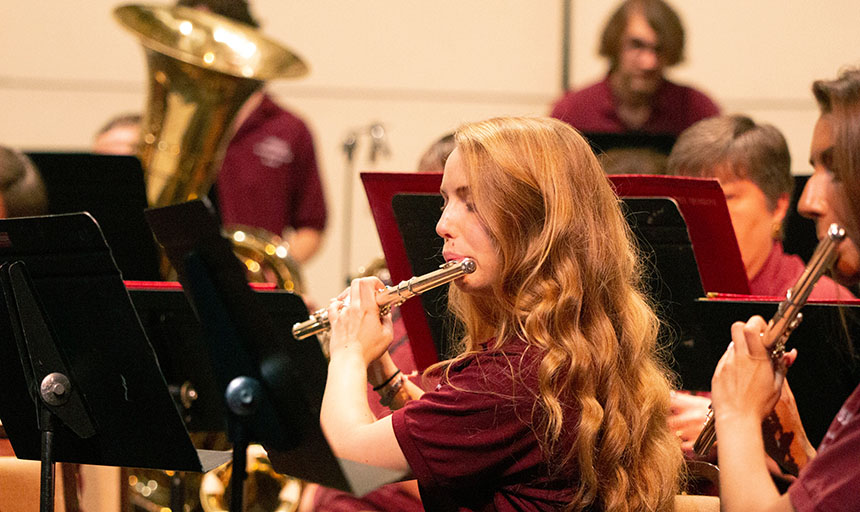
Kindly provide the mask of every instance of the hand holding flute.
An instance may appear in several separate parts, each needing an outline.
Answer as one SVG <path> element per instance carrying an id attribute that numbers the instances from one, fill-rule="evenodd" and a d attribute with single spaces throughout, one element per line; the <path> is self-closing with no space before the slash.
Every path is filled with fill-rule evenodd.
<path id="1" fill-rule="evenodd" d="M 449 261 L 442 265 L 438 270 L 403 281 L 396 285 L 386 287 L 378 278 L 367 278 L 354 280 L 351 286 L 332 301 L 328 308 L 315 311 L 308 320 L 294 325 L 292 329 L 293 336 L 298 340 L 329 330 L 336 319 L 343 317 L 345 321 L 337 334 L 348 334 L 351 339 L 361 340 L 381 328 L 382 332 L 377 335 L 390 339 L 390 319 L 386 322 L 390 309 L 423 292 L 450 282 L 466 274 L 474 272 L 476 265 L 473 259 L 465 258 L 459 261 Z M 361 310 L 361 317 L 356 319 L 357 312 Z M 368 329 L 367 333 L 359 332 L 363 329 Z M 352 311 L 346 312 L 347 307 Z M 370 341 L 369 345 L 376 344 Z"/>
<path id="2" fill-rule="evenodd" d="M 476 265 L 473 259 L 465 258 L 459 261 L 449 261 L 440 266 L 438 270 L 403 281 L 394 286 L 385 286 L 377 279 L 381 286 L 377 287 L 374 297 L 380 311 L 380 316 L 388 313 L 390 309 L 401 304 L 406 300 L 424 292 L 452 281 L 466 274 L 474 272 Z M 329 329 L 328 308 L 318 310 L 311 314 L 308 320 L 295 324 L 292 329 L 292 333 L 296 340 L 301 340 Z M 349 303 L 349 288 L 331 302 L 340 301 L 343 306 Z"/>
<path id="3" fill-rule="evenodd" d="M 360 356 L 365 367 L 385 353 L 393 338 L 393 328 L 391 315 L 382 313 L 375 299 L 376 292 L 381 288 L 382 283 L 377 277 L 367 277 L 353 280 L 349 288 L 332 300 L 327 309 L 328 320 L 330 324 L 329 353 L 332 359 L 340 353 L 347 352 Z"/>
<path id="4" fill-rule="evenodd" d="M 737 424 L 757 420 L 758 425 L 769 415 L 778 401 L 787 367 L 793 362 L 796 352 L 785 353 L 785 343 L 802 318 L 800 311 L 818 279 L 831 265 L 836 256 L 836 248 L 845 235 L 844 229 L 833 224 L 819 244 L 805 270 L 780 304 L 774 317 L 767 323 L 759 316 L 752 317 L 747 323 L 737 322 L 732 326 L 732 342 L 718 364 L 712 382 L 712 396 L 715 406 L 693 448 L 698 455 L 706 455 L 715 441 L 719 423 L 717 416 L 729 418 L 723 421 Z M 796 471 L 805 461 L 803 454 L 798 452 L 797 457 L 804 459 L 792 461 L 792 470 Z M 779 447 L 781 451 L 788 451 L 789 447 Z"/>

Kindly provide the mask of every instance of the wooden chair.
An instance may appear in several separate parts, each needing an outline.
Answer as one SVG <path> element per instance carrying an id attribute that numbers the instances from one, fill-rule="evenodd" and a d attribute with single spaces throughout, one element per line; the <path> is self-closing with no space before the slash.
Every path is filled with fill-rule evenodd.
<path id="1" fill-rule="evenodd" d="M 676 495 L 675 502 L 675 512 L 719 512 L 720 508 L 720 501 L 718 497 L 714 496 L 692 495 Z"/>
<path id="2" fill-rule="evenodd" d="M 0 457 L 0 512 L 40 512 L 40 489 L 41 463 L 37 461 L 21 460 L 14 457 Z M 65 505 L 63 486 L 62 470 L 59 470 L 55 482 L 55 512 L 72 512 L 73 509 L 67 509 Z M 58 469 L 63 466 L 58 465 Z"/>

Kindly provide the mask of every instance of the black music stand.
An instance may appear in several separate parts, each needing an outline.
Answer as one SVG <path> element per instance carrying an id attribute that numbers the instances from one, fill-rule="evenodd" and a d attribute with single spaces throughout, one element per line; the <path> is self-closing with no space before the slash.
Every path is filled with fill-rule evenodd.
<path id="1" fill-rule="evenodd" d="M 319 425 L 319 415 L 327 368 L 326 360 L 316 339 L 297 341 L 290 334 L 290 325 L 308 317 L 307 307 L 298 295 L 288 294 L 293 298 L 286 310 L 279 312 L 279 324 L 264 314 L 246 280 L 243 267 L 234 255 L 229 241 L 222 236 L 216 216 L 207 200 L 199 200 L 146 211 L 147 220 L 178 274 L 185 293 L 202 325 L 218 386 L 226 401 L 228 432 L 234 451 L 234 461 L 231 479 L 231 511 L 241 511 L 245 466 L 245 452 L 249 443 L 263 444 L 277 472 L 357 494 L 362 494 L 405 476 L 392 471 L 337 459 L 332 453 Z"/>
<path id="2" fill-rule="evenodd" d="M 670 365 L 686 386 L 689 367 L 698 349 L 698 341 L 693 331 L 697 321 L 691 305 L 694 301 L 705 295 L 687 225 L 675 200 L 668 198 L 628 198 L 621 199 L 626 218 L 636 239 L 645 267 L 645 282 L 652 302 L 661 320 L 660 337 L 662 343 L 671 348 Z"/>
<path id="3" fill-rule="evenodd" d="M 42 490 L 40 501 L 43 512 L 53 510 L 53 462 L 62 462 L 204 472 L 229 460 L 229 452 L 195 451 L 179 415 L 99 227 L 89 214 L 76 214 L 0 220 L 0 280 L 4 299 L 0 304 L 0 416 L 18 459 L 42 460 Z"/>
<path id="4" fill-rule="evenodd" d="M 846 347 L 853 341 L 855 355 L 860 349 L 860 305 L 855 301 L 849 304 L 807 303 L 802 310 L 803 320 L 788 339 L 786 349 L 798 348 L 798 358 L 787 373 L 786 378 L 790 385 L 806 432 L 813 446 L 817 446 L 846 399 L 860 382 L 860 361 L 851 355 Z M 779 304 L 775 301 L 749 300 L 722 300 L 700 299 L 691 305 L 697 321 L 694 331 L 698 343 L 681 365 L 687 370 L 683 377 L 685 388 L 709 390 L 711 377 L 731 338 L 731 324 L 736 321 L 745 321 L 754 315 L 762 315 L 766 320 L 774 315 Z"/>
<path id="5" fill-rule="evenodd" d="M 158 281 L 162 279 L 159 269 L 160 257 L 153 237 L 146 223 L 143 212 L 148 207 L 143 171 L 140 161 L 133 156 L 67 152 L 32 152 L 26 153 L 39 170 L 46 187 L 49 214 L 87 212 L 95 218 L 110 248 L 117 265 L 126 280 Z"/>
<path id="6" fill-rule="evenodd" d="M 657 154 L 668 156 L 676 141 L 677 137 L 671 134 L 656 134 L 641 132 L 611 133 L 600 132 L 584 132 L 583 135 L 590 145 L 595 154 L 599 154 L 619 149 L 645 149 L 650 150 Z"/>

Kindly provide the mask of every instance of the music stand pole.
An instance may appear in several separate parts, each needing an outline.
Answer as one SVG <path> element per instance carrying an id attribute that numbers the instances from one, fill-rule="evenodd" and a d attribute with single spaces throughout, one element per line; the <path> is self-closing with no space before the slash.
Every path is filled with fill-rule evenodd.
<path id="1" fill-rule="evenodd" d="M 53 372 L 46 376 L 40 384 L 39 393 L 39 426 L 41 434 L 40 512 L 53 512 L 54 508 L 55 486 L 54 434 L 58 419 L 47 405 L 62 407 L 69 401 L 71 386 L 69 379 L 63 373 Z"/>
<path id="2" fill-rule="evenodd" d="M 343 229 L 341 237 L 341 264 L 342 268 L 341 273 L 343 279 L 348 283 L 351 270 L 352 222 L 353 187 L 354 173 L 354 153 L 357 145 L 358 135 L 355 131 L 349 133 L 343 142 L 342 146 L 345 156 L 343 191 L 342 206 L 343 204 Z"/>
<path id="3" fill-rule="evenodd" d="M 54 506 L 54 484 L 55 480 L 54 439 L 55 418 L 49 409 L 42 403 L 39 404 L 39 425 L 41 433 L 41 465 L 40 488 L 40 512 L 53 512 Z M 40 391 L 41 399 L 44 400 L 44 387 Z"/>

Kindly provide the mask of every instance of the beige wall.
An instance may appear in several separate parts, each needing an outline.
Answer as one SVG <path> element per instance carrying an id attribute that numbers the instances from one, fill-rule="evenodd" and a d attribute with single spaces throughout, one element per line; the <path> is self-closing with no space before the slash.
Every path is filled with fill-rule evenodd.
<path id="1" fill-rule="evenodd" d="M 544 115 L 560 92 L 561 0 L 380 0 L 372 2 L 352 0 L 256 0 L 253 5 L 265 33 L 300 53 L 311 65 L 311 75 L 295 81 L 272 82 L 271 89 L 284 104 L 306 119 L 314 133 L 330 207 L 331 222 L 322 251 L 305 269 L 311 297 L 321 303 L 343 286 L 342 268 L 355 268 L 382 253 L 357 174 L 364 169 L 412 171 L 421 152 L 435 139 L 464 121 L 505 114 Z M 807 148 L 816 110 L 808 89 L 812 79 L 832 77 L 841 65 L 859 63 L 860 35 L 854 25 L 860 11 L 857 0 L 832 0 L 824 4 L 798 0 L 721 1 L 674 0 L 688 30 L 688 61 L 670 72 L 672 77 L 707 90 L 729 112 L 745 112 L 781 128 L 788 138 L 797 171 L 807 170 Z M 1 3 L 0 10 L 0 143 L 31 149 L 85 149 L 98 126 L 116 112 L 141 109 L 144 101 L 144 66 L 140 47 L 110 18 L 115 2 L 102 0 Z M 595 56 L 597 35 L 614 0 L 572 0 L 571 81 L 575 87 L 601 77 L 606 65 Z M 340 144 L 348 133 L 378 121 L 385 125 L 392 155 L 373 164 L 368 161 L 368 138 L 361 139 L 352 172 L 348 174 Z M 346 261 L 342 255 L 344 202 L 347 180 L 352 181 L 352 249 Z"/>

